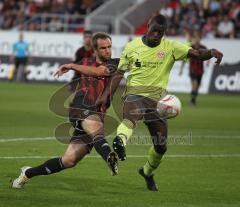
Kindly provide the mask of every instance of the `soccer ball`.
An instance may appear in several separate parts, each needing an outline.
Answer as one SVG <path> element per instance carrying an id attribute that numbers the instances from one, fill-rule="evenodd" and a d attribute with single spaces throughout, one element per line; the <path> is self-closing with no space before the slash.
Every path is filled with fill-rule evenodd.
<path id="1" fill-rule="evenodd" d="M 177 116 L 180 113 L 181 109 L 181 103 L 179 99 L 179 98 L 174 95 L 171 95 L 169 94 L 167 95 L 158 101 L 157 107 L 157 111 L 161 117 L 166 118 L 173 118 Z"/>

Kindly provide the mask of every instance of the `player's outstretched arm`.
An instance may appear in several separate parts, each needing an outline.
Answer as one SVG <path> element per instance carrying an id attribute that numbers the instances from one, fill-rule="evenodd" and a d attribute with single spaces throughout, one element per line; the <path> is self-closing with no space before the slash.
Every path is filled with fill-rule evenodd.
<path id="1" fill-rule="evenodd" d="M 201 60 L 203 61 L 208 60 L 214 57 L 215 59 L 216 57 L 216 62 L 214 63 L 219 64 L 220 64 L 222 60 L 223 54 L 223 53 L 215 49 L 209 49 L 211 50 L 204 49 L 200 49 L 198 50 L 194 49 L 190 49 L 188 53 L 188 57 L 193 58 L 197 58 L 195 59 Z"/>
<path id="2" fill-rule="evenodd" d="M 103 66 L 95 67 L 81 65 L 70 63 L 72 64 L 67 64 L 61 65 L 55 73 L 55 74 L 53 75 L 58 77 L 62 75 L 70 70 L 73 70 L 77 72 L 85 75 L 94 76 L 106 76 L 110 75 L 110 73 L 107 67 Z"/>

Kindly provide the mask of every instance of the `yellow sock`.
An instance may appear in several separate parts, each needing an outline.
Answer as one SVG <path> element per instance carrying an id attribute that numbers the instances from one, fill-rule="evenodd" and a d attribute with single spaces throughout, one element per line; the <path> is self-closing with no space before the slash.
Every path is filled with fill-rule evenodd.
<path id="1" fill-rule="evenodd" d="M 134 127 L 134 125 L 130 120 L 126 119 L 124 119 L 118 127 L 117 130 L 117 136 L 118 136 L 122 139 L 124 146 L 126 145 L 127 141 L 132 135 Z"/>
<path id="2" fill-rule="evenodd" d="M 148 160 L 144 166 L 143 168 L 144 170 L 144 174 L 148 176 L 152 175 L 154 170 L 158 167 L 160 163 L 163 156 L 162 154 L 159 154 L 155 151 L 153 146 L 152 146 L 149 151 L 148 156 Z"/>

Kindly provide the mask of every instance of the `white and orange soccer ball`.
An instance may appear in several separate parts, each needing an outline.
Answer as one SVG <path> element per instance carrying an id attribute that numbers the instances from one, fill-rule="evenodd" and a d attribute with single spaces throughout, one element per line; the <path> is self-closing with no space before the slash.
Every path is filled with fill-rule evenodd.
<path id="1" fill-rule="evenodd" d="M 158 101 L 157 107 L 157 111 L 161 117 L 168 118 L 173 118 L 177 116 L 181 111 L 181 102 L 178 97 L 174 96 L 176 95 L 171 95 L 169 94 L 167 95 Z"/>

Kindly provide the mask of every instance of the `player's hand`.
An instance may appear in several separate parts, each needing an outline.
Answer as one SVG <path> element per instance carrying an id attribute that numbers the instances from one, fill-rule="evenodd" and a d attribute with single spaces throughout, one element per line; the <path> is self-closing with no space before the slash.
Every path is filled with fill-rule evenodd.
<path id="1" fill-rule="evenodd" d="M 219 65 L 221 63 L 223 55 L 221 52 L 215 49 L 211 49 L 211 56 L 216 58 L 217 59 L 215 63 L 215 64 Z"/>
<path id="2" fill-rule="evenodd" d="M 103 94 L 103 95 L 98 98 L 96 102 L 96 110 L 99 111 L 104 112 L 105 111 L 108 99 L 108 97 Z"/>
<path id="3" fill-rule="evenodd" d="M 65 65 L 61 65 L 54 74 L 54 77 L 59 77 L 63 75 L 64 73 L 68 72 L 71 68 L 69 65 L 71 64 L 63 64 Z"/>
<path id="4" fill-rule="evenodd" d="M 109 70 L 106 66 L 102 66 L 102 65 L 96 68 L 99 70 L 96 71 L 99 77 L 100 76 L 109 76 L 110 75 L 110 71 Z"/>

